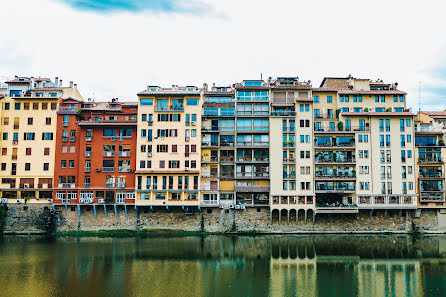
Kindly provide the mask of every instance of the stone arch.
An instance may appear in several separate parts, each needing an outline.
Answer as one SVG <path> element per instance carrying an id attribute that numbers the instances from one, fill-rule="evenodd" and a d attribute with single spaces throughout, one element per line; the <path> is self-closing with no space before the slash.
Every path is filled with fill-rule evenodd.
<path id="1" fill-rule="evenodd" d="M 288 222 L 288 210 L 286 209 L 282 209 L 280 212 L 280 216 L 279 223 L 283 224 L 287 224 Z"/>
<path id="2" fill-rule="evenodd" d="M 271 213 L 271 224 L 275 223 L 277 222 L 278 224 L 280 213 L 278 209 L 273 209 Z"/>
<path id="3" fill-rule="evenodd" d="M 302 224 L 305 222 L 305 210 L 303 209 L 299 209 L 297 213 L 297 221 Z"/>
<path id="4" fill-rule="evenodd" d="M 297 224 L 297 211 L 296 209 L 293 209 L 289 210 L 289 221 L 292 222 L 296 222 Z"/>
<path id="5" fill-rule="evenodd" d="M 307 212 L 307 222 L 312 224 L 314 221 L 314 219 L 315 213 L 313 209 L 308 209 Z"/>

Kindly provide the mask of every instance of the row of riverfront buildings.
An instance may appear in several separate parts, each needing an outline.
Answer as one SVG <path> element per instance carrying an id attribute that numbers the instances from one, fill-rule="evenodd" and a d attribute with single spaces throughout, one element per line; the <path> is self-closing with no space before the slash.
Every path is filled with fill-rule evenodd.
<path id="1" fill-rule="evenodd" d="M 313 216 L 317 213 L 357 213 L 361 211 L 386 211 L 419 215 L 422 209 L 446 209 L 444 190 L 445 129 L 446 111 L 412 113 L 406 106 L 406 92 L 397 89 L 397 84 L 350 77 L 325 77 L 319 87 L 313 87 L 310 81 L 301 81 L 296 77 L 281 77 L 264 80 L 245 80 L 230 86 L 173 86 L 169 89 L 151 85 L 137 94 L 138 102 L 121 102 L 116 98 L 104 103 L 83 99 L 75 83 L 65 85 L 57 78 L 17 77 L 0 85 L 0 165 L 0 195 L 2 204 L 40 204 L 44 207 L 66 207 L 81 214 L 83 208 L 96 211 L 97 207 L 104 207 L 105 211 L 131 207 L 139 211 L 180 208 L 187 214 L 205 209 L 219 208 L 227 212 L 256 208 L 258 212 L 269 210 L 276 219 L 300 212 Z"/>

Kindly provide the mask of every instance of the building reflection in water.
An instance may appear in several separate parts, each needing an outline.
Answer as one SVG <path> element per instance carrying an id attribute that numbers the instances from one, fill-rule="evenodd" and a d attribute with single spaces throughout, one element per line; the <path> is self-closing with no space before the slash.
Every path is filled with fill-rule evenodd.
<path id="1" fill-rule="evenodd" d="M 5 237 L 0 244 L 0 296 L 20 295 L 25 296 L 186 296 L 390 296 L 446 296 L 446 237 L 426 237 L 418 239 L 402 236 L 387 237 L 345 236 L 273 236 L 237 237 L 217 236 L 191 237 L 122 238 L 117 239 L 103 238 L 60 238 L 50 241 L 37 238 Z"/>

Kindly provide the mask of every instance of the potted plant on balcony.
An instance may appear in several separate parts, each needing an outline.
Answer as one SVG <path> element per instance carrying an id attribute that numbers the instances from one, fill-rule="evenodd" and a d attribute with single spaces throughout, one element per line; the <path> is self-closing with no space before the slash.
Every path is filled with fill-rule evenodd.
<path id="1" fill-rule="evenodd" d="M 386 109 L 386 112 L 391 112 L 391 108 L 390 107 Z"/>
<path id="2" fill-rule="evenodd" d="M 336 118 L 339 118 L 340 110 L 341 109 L 337 109 L 335 113 L 336 114 Z"/>
<path id="3" fill-rule="evenodd" d="M 364 112 L 369 112 L 369 109 L 366 107 L 364 110 Z"/>
<path id="4" fill-rule="evenodd" d="M 444 146 L 445 144 L 443 140 L 439 140 L 438 145 L 440 146 Z"/>
<path id="5" fill-rule="evenodd" d="M 340 121 L 337 123 L 337 127 L 339 131 L 343 131 L 344 126 L 342 121 Z"/>

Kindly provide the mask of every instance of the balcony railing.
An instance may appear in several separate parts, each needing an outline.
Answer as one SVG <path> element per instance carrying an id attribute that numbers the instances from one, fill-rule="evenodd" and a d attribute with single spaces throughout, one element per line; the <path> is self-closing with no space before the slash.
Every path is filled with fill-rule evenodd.
<path id="1" fill-rule="evenodd" d="M 114 172 L 114 167 L 103 167 L 102 170 L 102 172 Z"/>
<path id="2" fill-rule="evenodd" d="M 218 146 L 218 142 L 204 141 L 202 142 L 202 146 L 206 147 L 213 146 Z"/>
<path id="3" fill-rule="evenodd" d="M 425 126 L 419 126 L 414 128 L 415 132 L 439 132 L 441 133 L 443 129 L 442 127 Z"/>
<path id="4" fill-rule="evenodd" d="M 117 186 L 117 188 L 125 188 L 126 187 L 126 183 L 124 182 L 119 183 L 118 181 Z"/>
<path id="5" fill-rule="evenodd" d="M 207 162 L 218 162 L 218 157 L 214 156 L 206 157 L 203 156 L 201 159 L 201 161 L 206 163 Z"/>
<path id="6" fill-rule="evenodd" d="M 13 139 L 12 143 L 13 145 L 17 145 L 18 143 L 18 139 Z"/>
<path id="7" fill-rule="evenodd" d="M 120 151 L 118 154 L 119 157 L 130 157 L 130 151 Z"/>
<path id="8" fill-rule="evenodd" d="M 75 142 L 76 138 L 75 136 L 70 136 L 70 142 Z"/>
<path id="9" fill-rule="evenodd" d="M 247 186 L 236 185 L 235 188 L 236 191 L 243 192 L 267 192 L 270 190 L 270 186 L 256 185 L 245 185 Z"/>
<path id="10" fill-rule="evenodd" d="M 201 175 L 202 178 L 218 178 L 219 176 L 218 172 L 203 172 Z"/>
<path id="11" fill-rule="evenodd" d="M 182 105 L 156 105 L 155 108 L 156 111 L 184 111 L 184 106 Z"/>
<path id="12" fill-rule="evenodd" d="M 90 136 L 86 136 L 86 141 L 92 141 L 92 137 Z"/>
<path id="13" fill-rule="evenodd" d="M 269 177 L 269 172 L 237 172 L 237 177 Z"/>
<path id="14" fill-rule="evenodd" d="M 67 142 L 68 140 L 68 136 L 62 136 L 62 142 Z"/>
<path id="15" fill-rule="evenodd" d="M 219 205 L 219 201 L 217 200 L 202 200 L 201 203 L 202 205 L 207 206 L 217 206 Z"/>
<path id="16" fill-rule="evenodd" d="M 115 157 L 115 152 L 113 151 L 104 151 L 103 153 L 103 157 Z"/>
<path id="17" fill-rule="evenodd" d="M 357 126 L 345 127 L 342 129 L 338 129 L 337 125 L 336 127 L 321 127 L 315 128 L 314 132 L 318 133 L 325 132 L 348 132 L 346 133 L 353 132 L 365 132 L 370 131 L 370 127 L 366 126 Z"/>
<path id="18" fill-rule="evenodd" d="M 269 114 L 273 117 L 286 117 L 295 116 L 296 114 L 296 112 L 294 111 L 273 111 Z"/>
<path id="19" fill-rule="evenodd" d="M 353 158 L 320 158 L 316 158 L 316 163 L 354 163 L 355 161 L 355 159 Z"/>
<path id="20" fill-rule="evenodd" d="M 114 188 L 115 187 L 115 183 L 106 183 L 106 188 Z"/>
<path id="21" fill-rule="evenodd" d="M 433 157 L 419 157 L 418 160 L 419 163 L 442 163 L 442 161 L 441 157 L 437 157 L 431 156 Z"/>
<path id="22" fill-rule="evenodd" d="M 295 103 L 295 99 L 294 97 L 292 98 L 274 98 L 273 96 L 272 101 L 272 103 L 275 104 L 293 104 Z"/>
<path id="23" fill-rule="evenodd" d="M 88 172 L 86 173 L 91 172 L 91 167 L 85 167 L 84 170 L 84 172 Z"/>
<path id="24" fill-rule="evenodd" d="M 84 188 L 90 188 L 90 183 L 84 183 Z"/>
<path id="25" fill-rule="evenodd" d="M 129 172 L 131 171 L 130 167 L 124 166 L 119 166 L 118 168 L 118 172 Z"/>
<path id="26" fill-rule="evenodd" d="M 75 188 L 75 183 L 59 183 L 58 186 L 58 188 Z"/>

